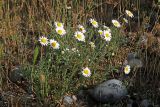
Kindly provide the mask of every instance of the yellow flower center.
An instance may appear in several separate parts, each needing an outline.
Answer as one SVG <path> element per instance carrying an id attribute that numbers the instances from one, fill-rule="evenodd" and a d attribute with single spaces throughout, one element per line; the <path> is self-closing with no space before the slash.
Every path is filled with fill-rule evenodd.
<path id="1" fill-rule="evenodd" d="M 133 16 L 133 15 L 130 11 L 128 14 L 129 16 Z"/>
<path id="2" fill-rule="evenodd" d="M 61 27 L 62 25 L 59 21 L 57 24 L 58 27 Z"/>
<path id="3" fill-rule="evenodd" d="M 64 32 L 61 30 L 56 31 L 59 33 L 57 34 L 61 34 L 60 35 Z"/>
<path id="4" fill-rule="evenodd" d="M 46 38 L 42 38 L 41 41 L 43 43 L 47 43 L 47 39 Z"/>
<path id="5" fill-rule="evenodd" d="M 89 70 L 84 70 L 84 72 L 83 70 L 84 74 L 89 74 Z"/>
<path id="6" fill-rule="evenodd" d="M 127 67 L 125 67 L 125 73 L 128 73 L 129 72 L 129 68 Z"/>
<path id="7" fill-rule="evenodd" d="M 126 66 L 125 71 L 128 71 L 128 67 L 127 68 Z"/>
<path id="8" fill-rule="evenodd" d="M 115 22 L 114 24 L 115 26 L 119 26 L 118 22 Z"/>
<path id="9" fill-rule="evenodd" d="M 104 33 L 101 31 L 98 33 L 101 35 Z"/>
<path id="10" fill-rule="evenodd" d="M 82 31 L 85 30 L 83 28 L 79 28 L 81 32 Z"/>
<path id="11" fill-rule="evenodd" d="M 132 13 L 128 11 L 128 15 L 132 15 Z"/>
<path id="12" fill-rule="evenodd" d="M 107 37 L 108 39 L 109 35 L 107 32 L 105 36 L 106 37 Z"/>
<path id="13" fill-rule="evenodd" d="M 56 42 L 52 42 L 54 43 L 51 43 L 52 47 L 56 47 L 57 43 Z"/>
<path id="14" fill-rule="evenodd" d="M 80 39 L 82 39 L 82 35 L 78 34 L 77 33 L 77 38 Z"/>
<path id="15" fill-rule="evenodd" d="M 98 23 L 95 21 L 93 21 L 92 24 L 95 25 Z"/>

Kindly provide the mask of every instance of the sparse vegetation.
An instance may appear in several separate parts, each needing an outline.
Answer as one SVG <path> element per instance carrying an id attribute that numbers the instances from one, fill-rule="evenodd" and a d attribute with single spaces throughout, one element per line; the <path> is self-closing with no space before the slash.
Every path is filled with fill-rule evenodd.
<path id="1" fill-rule="evenodd" d="M 121 79 L 125 84 L 130 94 L 137 93 L 142 98 L 149 98 L 154 104 L 158 104 L 160 99 L 159 83 L 160 67 L 160 38 L 159 5 L 157 0 L 137 0 L 133 1 L 129 0 L 53 0 L 2 0 L 0 3 L 0 27 L 1 25 L 0 34 L 0 92 L 2 97 L 4 98 L 0 104 L 5 105 L 18 106 L 23 107 L 23 102 L 27 105 L 33 106 L 37 105 L 41 106 L 62 105 L 62 99 L 64 95 L 76 95 L 82 88 L 89 88 L 111 78 Z M 12 98 L 7 92 L 16 93 L 19 100 L 25 94 L 30 95 L 30 97 L 27 96 L 25 100 L 18 102 L 18 100 Z M 136 58 L 127 59 L 128 54 L 133 52 L 137 53 Z M 17 69 L 19 69 L 18 74 L 11 74 Z M 143 6 L 145 2 L 147 4 Z M 12 94 L 12 96 L 17 96 Z"/>

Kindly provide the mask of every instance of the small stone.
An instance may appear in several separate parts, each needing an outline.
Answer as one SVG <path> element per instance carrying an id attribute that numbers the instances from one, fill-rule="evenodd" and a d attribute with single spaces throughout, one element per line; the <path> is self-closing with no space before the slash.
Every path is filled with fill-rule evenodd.
<path id="1" fill-rule="evenodd" d="M 24 75 L 23 75 L 21 70 L 18 68 L 16 68 L 12 71 L 11 72 L 9 76 L 9 79 L 14 83 L 19 83 L 23 81 L 24 79 L 25 81 Z"/>
<path id="2" fill-rule="evenodd" d="M 23 105 L 31 105 L 33 101 L 33 97 L 27 94 L 23 95 L 22 95 L 19 100 L 21 101 L 19 102 Z"/>
<path id="3" fill-rule="evenodd" d="M 71 97 L 66 95 L 65 97 L 64 95 L 63 102 L 65 105 L 72 105 L 74 101 L 73 100 Z"/>
<path id="4" fill-rule="evenodd" d="M 144 99 L 144 101 L 143 99 L 140 105 L 142 106 L 140 107 L 153 107 L 153 106 L 149 100 L 148 99 Z"/>
<path id="5" fill-rule="evenodd" d="M 93 89 L 90 89 L 89 92 L 90 96 L 94 98 L 97 102 L 102 103 L 115 103 L 117 102 L 127 95 L 127 90 L 125 86 L 123 85 L 121 81 L 114 79 L 110 79 L 112 80 L 109 80 L 97 86 Z"/>
<path id="6" fill-rule="evenodd" d="M 129 61 L 128 64 L 132 67 L 134 67 L 139 68 L 143 66 L 142 61 L 138 59 L 133 59 Z"/>
<path id="7" fill-rule="evenodd" d="M 127 104 L 127 107 L 132 107 L 132 104 Z"/>
<path id="8" fill-rule="evenodd" d="M 80 90 L 78 93 L 78 95 L 77 95 L 79 99 L 84 99 L 85 94 L 84 90 Z"/>
<path id="9" fill-rule="evenodd" d="M 30 94 L 34 94 L 33 89 L 32 91 L 32 86 L 24 75 L 22 70 L 21 69 L 17 67 L 18 68 L 16 68 L 13 70 L 11 72 L 9 76 L 10 81 L 21 87 L 21 88 L 29 94 L 32 95 Z"/>
<path id="10" fill-rule="evenodd" d="M 135 53 L 128 53 L 127 60 L 128 61 L 129 61 L 136 58 L 137 56 L 137 54 Z"/>
<path id="11" fill-rule="evenodd" d="M 8 107 L 9 106 L 7 101 L 5 101 L 7 100 L 3 98 L 2 94 L 0 94 L 0 107 L 2 106 L 3 107 Z"/>
<path id="12" fill-rule="evenodd" d="M 77 101 L 77 97 L 74 95 L 72 95 L 72 99 L 75 101 Z"/>
<path id="13" fill-rule="evenodd" d="M 125 63 L 126 65 L 130 65 L 133 69 L 133 67 L 139 68 L 143 66 L 143 65 L 142 61 L 138 58 L 136 53 L 128 53 L 127 59 Z"/>
<path id="14" fill-rule="evenodd" d="M 131 99 L 130 98 L 127 104 L 127 107 L 139 107 L 137 101 L 135 101 Z"/>

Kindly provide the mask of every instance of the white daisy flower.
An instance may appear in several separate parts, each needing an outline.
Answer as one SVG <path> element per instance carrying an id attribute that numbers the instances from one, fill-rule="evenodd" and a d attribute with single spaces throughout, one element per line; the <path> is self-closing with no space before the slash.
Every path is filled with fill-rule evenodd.
<path id="1" fill-rule="evenodd" d="M 130 17 L 133 18 L 134 16 L 132 12 L 128 10 L 125 10 L 126 14 Z"/>
<path id="2" fill-rule="evenodd" d="M 59 49 L 59 43 L 53 39 L 51 39 L 50 42 L 51 47 L 54 49 Z"/>
<path id="3" fill-rule="evenodd" d="M 100 35 L 101 37 L 103 35 L 103 31 L 102 30 L 98 30 L 98 32 Z"/>
<path id="4" fill-rule="evenodd" d="M 85 28 L 81 25 L 78 25 L 79 30 L 83 33 L 87 32 L 86 31 Z"/>
<path id="5" fill-rule="evenodd" d="M 85 68 L 83 68 L 82 75 L 86 77 L 90 77 L 91 76 L 91 72 L 89 68 L 87 67 Z"/>
<path id="6" fill-rule="evenodd" d="M 45 37 L 43 36 L 39 38 L 39 42 L 40 40 L 41 45 L 46 46 L 48 43 L 48 39 Z"/>
<path id="7" fill-rule="evenodd" d="M 54 23 L 57 29 L 58 28 L 63 28 L 64 26 L 64 24 L 60 22 L 56 22 Z"/>
<path id="8" fill-rule="evenodd" d="M 126 23 L 128 23 L 128 20 L 125 18 L 123 18 L 123 21 Z"/>
<path id="9" fill-rule="evenodd" d="M 111 34 L 108 30 L 104 30 L 103 33 L 104 38 L 106 41 L 110 41 L 111 39 Z"/>
<path id="10" fill-rule="evenodd" d="M 77 39 L 80 41 L 86 42 L 85 41 L 85 37 L 83 33 L 79 31 L 76 31 L 74 35 L 76 38 Z"/>
<path id="11" fill-rule="evenodd" d="M 121 25 L 117 20 L 112 20 L 113 25 L 118 28 L 122 26 Z"/>
<path id="12" fill-rule="evenodd" d="M 94 49 L 96 47 L 94 43 L 95 42 L 92 42 L 88 43 L 92 46 L 90 47 Z"/>
<path id="13" fill-rule="evenodd" d="M 58 34 L 62 36 L 66 34 L 66 32 L 64 28 L 58 27 L 56 29 L 57 34 Z"/>
<path id="14" fill-rule="evenodd" d="M 93 27 L 98 28 L 98 22 L 96 20 L 92 19 L 89 20 L 90 22 L 93 26 Z"/>
<path id="15" fill-rule="evenodd" d="M 124 72 L 125 74 L 129 74 L 130 72 L 130 67 L 131 66 L 127 65 L 124 67 Z"/>

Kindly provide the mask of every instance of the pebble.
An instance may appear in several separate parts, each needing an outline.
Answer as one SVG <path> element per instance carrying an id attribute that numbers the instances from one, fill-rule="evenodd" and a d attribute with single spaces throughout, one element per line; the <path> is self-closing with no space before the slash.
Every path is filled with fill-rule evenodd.
<path id="1" fill-rule="evenodd" d="M 143 66 L 142 61 L 138 59 L 133 59 L 128 62 L 128 63 L 131 67 L 135 67 L 139 68 Z"/>
<path id="2" fill-rule="evenodd" d="M 33 89 L 32 91 L 32 87 L 30 83 L 27 79 L 23 73 L 23 72 L 20 68 L 16 67 L 18 68 L 13 69 L 10 74 L 9 77 L 10 81 L 21 87 L 21 88 L 29 94 L 31 95 L 34 94 Z"/>
<path id="3" fill-rule="evenodd" d="M 14 83 L 18 83 L 23 81 L 25 79 L 24 76 L 19 68 L 16 68 L 12 71 L 11 72 L 9 76 L 9 79 Z"/>
<path id="4" fill-rule="evenodd" d="M 140 107 L 153 107 L 153 106 L 149 100 L 148 99 L 144 99 L 144 101 L 143 99 L 140 105 L 142 106 Z"/>
<path id="5" fill-rule="evenodd" d="M 136 58 L 137 56 L 137 54 L 135 53 L 128 53 L 127 60 L 128 61 L 129 61 Z"/>
<path id="6" fill-rule="evenodd" d="M 128 53 L 127 60 L 128 61 L 124 63 L 127 65 L 129 65 L 133 68 L 134 67 L 139 68 L 143 66 L 143 65 L 142 61 L 138 58 L 136 53 Z"/>
<path id="7" fill-rule="evenodd" d="M 72 105 L 74 101 L 73 100 L 71 97 L 66 95 L 65 97 L 64 95 L 63 101 L 64 105 Z"/>

